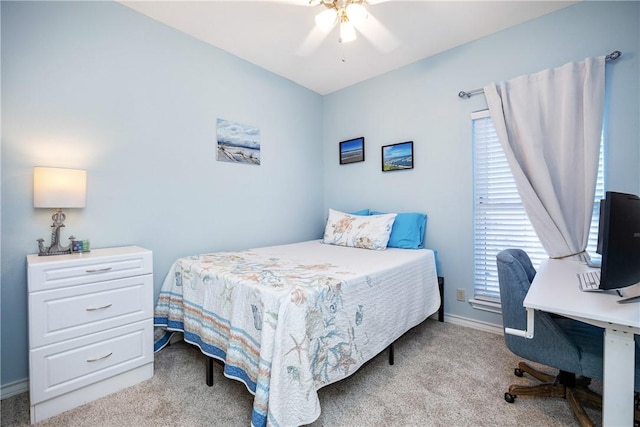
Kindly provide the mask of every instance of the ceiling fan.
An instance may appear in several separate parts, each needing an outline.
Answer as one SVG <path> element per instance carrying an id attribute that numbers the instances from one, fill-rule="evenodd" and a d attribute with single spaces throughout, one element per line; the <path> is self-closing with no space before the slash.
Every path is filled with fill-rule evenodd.
<path id="1" fill-rule="evenodd" d="M 319 13 L 315 17 L 315 22 L 320 31 L 327 33 L 339 22 L 340 32 L 339 43 L 347 43 L 353 41 L 357 38 L 355 30 L 355 26 L 362 24 L 368 17 L 368 13 L 365 4 L 365 0 L 320 0 L 319 4 L 325 7 L 325 10 Z M 310 0 L 310 4 L 313 4 L 313 0 Z"/>
<path id="2" fill-rule="evenodd" d="M 338 25 L 339 33 L 338 42 L 342 44 L 351 42 L 357 39 L 357 31 L 365 38 L 378 50 L 384 53 L 393 50 L 397 45 L 397 40 L 382 23 L 369 12 L 368 6 L 384 2 L 389 0 L 308 0 L 309 6 L 319 6 L 323 8 L 315 17 L 315 25 L 303 43 L 298 53 L 304 57 L 316 49 L 328 34 Z"/>

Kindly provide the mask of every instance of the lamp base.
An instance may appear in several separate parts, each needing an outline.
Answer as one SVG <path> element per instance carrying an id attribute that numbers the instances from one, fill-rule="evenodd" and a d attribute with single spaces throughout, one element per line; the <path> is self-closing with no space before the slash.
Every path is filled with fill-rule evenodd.
<path id="1" fill-rule="evenodd" d="M 62 246 L 58 244 L 47 247 L 43 245 L 44 239 L 41 238 L 37 240 L 39 248 L 38 256 L 44 256 L 63 255 L 72 253 L 72 243 L 66 246 Z M 75 240 L 75 236 L 70 236 L 69 239 L 71 241 Z"/>
<path id="2" fill-rule="evenodd" d="M 43 245 L 44 239 L 37 239 L 39 250 L 38 256 L 46 256 L 70 254 L 72 245 L 62 246 L 60 244 L 60 228 L 65 226 L 63 223 L 66 217 L 66 216 L 61 209 L 57 209 L 54 213 L 52 217 L 53 220 L 51 236 L 51 245 L 47 247 Z M 71 236 L 68 240 L 75 240 L 75 236 Z"/>
<path id="3" fill-rule="evenodd" d="M 71 244 L 67 246 L 59 246 L 61 245 L 51 246 L 47 247 L 43 245 L 44 239 L 37 239 L 39 248 L 38 256 L 44 256 L 63 255 L 72 253 L 71 248 Z M 69 239 L 71 240 L 76 239 L 72 235 Z"/>

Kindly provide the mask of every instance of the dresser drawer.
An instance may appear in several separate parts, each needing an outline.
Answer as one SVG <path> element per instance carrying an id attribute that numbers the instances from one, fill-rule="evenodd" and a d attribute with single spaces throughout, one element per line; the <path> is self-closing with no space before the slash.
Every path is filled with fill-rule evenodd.
<path id="1" fill-rule="evenodd" d="M 153 317 L 153 279 L 151 274 L 146 275 L 51 290 L 29 293 L 29 313 L 30 317 L 29 330 L 30 347 L 34 348 L 86 334 L 93 333 Z"/>
<path id="2" fill-rule="evenodd" d="M 30 396 L 32 405 L 113 376 L 145 364 L 153 362 L 153 319 L 143 321 L 47 346 L 30 351 Z"/>
<path id="3" fill-rule="evenodd" d="M 123 248 L 116 248 L 96 249 L 89 253 L 73 254 L 50 257 L 39 257 L 35 255 L 29 255 L 28 272 L 29 292 L 52 289 L 146 274 L 152 273 L 152 252 L 138 247 L 125 247 Z"/>

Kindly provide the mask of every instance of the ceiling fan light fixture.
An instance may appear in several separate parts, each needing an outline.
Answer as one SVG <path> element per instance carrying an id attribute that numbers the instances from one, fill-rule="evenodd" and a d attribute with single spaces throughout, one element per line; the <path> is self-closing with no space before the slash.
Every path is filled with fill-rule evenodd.
<path id="1" fill-rule="evenodd" d="M 368 14 L 365 6 L 361 3 L 355 2 L 351 2 L 346 7 L 346 14 L 349 20 L 353 25 L 357 26 L 364 22 L 367 18 Z"/>
<path id="2" fill-rule="evenodd" d="M 347 43 L 356 40 L 356 34 L 355 29 L 352 23 L 348 20 L 343 20 L 340 24 L 340 43 Z"/>
<path id="3" fill-rule="evenodd" d="M 332 29 L 336 22 L 337 16 L 337 10 L 333 8 L 324 10 L 315 16 L 315 21 L 318 28 L 324 33 L 328 33 Z"/>

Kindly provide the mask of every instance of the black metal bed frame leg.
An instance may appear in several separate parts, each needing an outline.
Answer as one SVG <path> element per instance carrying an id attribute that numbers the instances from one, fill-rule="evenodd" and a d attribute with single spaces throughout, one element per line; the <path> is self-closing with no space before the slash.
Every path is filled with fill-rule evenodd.
<path id="1" fill-rule="evenodd" d="M 441 301 L 441 305 L 438 311 L 438 321 L 443 322 L 444 322 L 444 277 L 440 276 L 438 276 L 438 282 L 439 290 Z"/>
<path id="2" fill-rule="evenodd" d="M 213 358 L 208 356 L 207 355 L 206 372 L 206 383 L 209 387 L 213 386 Z"/>
<path id="3" fill-rule="evenodd" d="M 394 352 L 393 343 L 391 343 L 388 348 L 389 350 L 389 365 L 394 365 Z"/>

